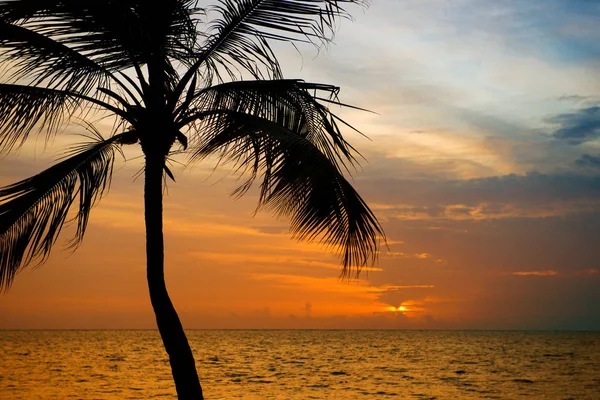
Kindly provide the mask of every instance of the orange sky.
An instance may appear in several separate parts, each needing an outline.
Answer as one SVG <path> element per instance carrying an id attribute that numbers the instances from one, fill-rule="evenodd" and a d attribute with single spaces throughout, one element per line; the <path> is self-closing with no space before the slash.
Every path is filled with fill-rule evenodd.
<path id="1" fill-rule="evenodd" d="M 383 248 L 378 265 L 362 273 L 360 281 L 340 282 L 337 257 L 316 245 L 296 242 L 287 235 L 286 221 L 278 221 L 266 212 L 252 217 L 256 200 L 251 193 L 239 201 L 227 196 L 237 181 L 220 170 L 211 175 L 202 167 L 178 173 L 176 183 L 169 183 L 165 206 L 167 284 L 186 327 L 195 328 L 548 328 L 580 307 L 575 292 L 593 288 L 599 278 L 594 247 L 576 243 L 584 227 L 574 225 L 571 232 L 550 232 L 561 226 L 561 219 L 536 216 L 514 219 L 514 206 L 491 218 L 481 217 L 482 204 L 469 213 L 457 211 L 462 205 L 448 206 L 441 218 L 420 204 L 384 205 L 382 200 L 395 197 L 393 190 L 410 190 L 415 197 L 433 195 L 440 183 L 418 184 L 411 181 L 395 188 L 356 178 L 356 183 L 381 218 L 389 238 L 389 249 Z M 132 180 L 140 161 L 133 161 L 118 169 L 109 195 L 95 209 L 82 247 L 72 254 L 57 247 L 45 265 L 20 273 L 10 291 L 0 298 L 0 328 L 153 328 L 154 322 L 146 290 L 141 180 Z M 583 260 L 580 266 L 561 264 L 573 259 Z M 562 212 L 559 204 L 553 212 L 550 205 L 546 214 Z"/>
<path id="2" fill-rule="evenodd" d="M 278 221 L 266 212 L 252 216 L 257 201 L 252 192 L 239 201 L 228 196 L 238 181 L 224 169 L 213 171 L 211 162 L 176 172 L 177 183 L 169 182 L 165 202 L 165 222 L 167 285 L 186 328 L 199 328 L 600 329 L 600 246 L 600 156 L 600 117 L 593 112 L 600 102 L 600 81 L 596 70 L 600 50 L 583 46 L 598 38 L 597 30 L 585 30 L 586 12 L 572 9 L 567 22 L 541 19 L 533 1 L 525 13 L 500 5 L 508 20 L 535 25 L 539 31 L 511 30 L 487 8 L 446 8 L 444 13 L 431 2 L 401 2 L 381 0 L 352 24 L 344 23 L 334 46 L 317 57 L 309 48 L 301 59 L 291 48 L 281 50 L 288 77 L 341 85 L 341 101 L 374 110 L 378 115 L 346 110 L 341 115 L 371 137 L 371 141 L 349 133 L 350 140 L 369 160 L 354 176 L 353 182 L 382 221 L 390 248 L 382 248 L 379 263 L 357 281 L 341 282 L 338 258 L 321 247 L 289 239 L 286 221 Z M 73 255 L 61 249 L 59 243 L 46 265 L 19 273 L 10 291 L 0 297 L 0 328 L 151 328 L 155 327 L 145 282 L 142 180 L 133 178 L 142 165 L 137 153 L 127 153 L 128 161 L 118 163 L 110 193 L 93 211 L 84 243 Z M 29 142 L 20 153 L 0 160 L 0 185 L 8 184 L 44 169 L 74 137 L 62 133 L 44 150 L 43 140 Z M 582 54 L 564 54 L 567 40 L 579 41 Z M 566 13 L 553 3 L 548 13 Z M 98 124 L 108 136 L 110 124 Z M 577 34 L 566 29 L 581 26 Z"/>

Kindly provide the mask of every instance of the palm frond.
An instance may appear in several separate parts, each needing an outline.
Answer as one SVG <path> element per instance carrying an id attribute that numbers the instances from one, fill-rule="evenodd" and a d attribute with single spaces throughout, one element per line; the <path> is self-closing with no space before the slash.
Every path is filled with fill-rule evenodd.
<path id="1" fill-rule="evenodd" d="M 340 252 L 343 267 L 342 275 L 347 277 L 353 272 L 358 275 L 362 267 L 374 262 L 377 256 L 380 238 L 384 236 L 383 231 L 372 211 L 341 173 L 338 167 L 309 140 L 277 122 L 246 113 L 231 111 L 219 111 L 207 115 L 203 139 L 196 145 L 194 157 L 200 159 L 216 152 L 224 161 L 232 162 L 238 169 L 250 171 L 251 178 L 236 190 L 235 194 L 243 194 L 258 176 L 260 176 L 260 194 L 258 207 L 272 209 L 278 216 L 291 218 L 291 234 L 301 240 L 318 241 Z"/>
<path id="2" fill-rule="evenodd" d="M 241 75 L 240 70 L 249 72 L 256 79 L 279 79 L 283 77 L 279 64 L 269 44 L 271 40 L 291 42 L 310 42 L 318 45 L 330 41 L 336 28 L 336 21 L 340 18 L 351 18 L 344 7 L 351 4 L 367 6 L 370 0 L 220 0 L 218 6 L 214 8 L 218 16 L 211 24 L 204 43 L 196 56 L 197 61 L 182 78 L 175 92 L 177 97 L 181 96 L 185 88 L 194 75 L 204 66 L 206 80 L 212 84 L 213 76 L 222 81 L 220 69 L 235 80 Z"/>
<path id="3" fill-rule="evenodd" d="M 37 126 L 40 130 L 45 129 L 47 135 L 52 134 L 75 114 L 79 110 L 83 112 L 90 112 L 81 108 L 83 102 L 88 105 L 97 105 L 122 116 L 126 116 L 124 111 L 94 98 L 89 98 L 78 94 L 60 90 L 13 84 L 0 84 L 0 154 L 19 146 L 26 140 L 30 132 Z"/>
<path id="4" fill-rule="evenodd" d="M 0 189 L 0 290 L 8 288 L 17 272 L 33 261 L 43 262 L 48 256 L 66 220 L 72 204 L 78 201 L 78 211 L 76 217 L 77 230 L 71 244 L 75 246 L 82 241 L 88 221 L 90 211 L 92 207 L 108 189 L 111 178 L 115 151 L 127 134 L 121 134 L 106 140 L 99 140 L 73 148 L 68 158 L 32 177 Z"/>
<path id="5" fill-rule="evenodd" d="M 182 109 L 181 124 L 183 125 L 191 122 L 195 119 L 215 110 L 250 114 L 278 124 L 304 138 L 314 145 L 335 165 L 345 166 L 346 162 L 355 163 L 358 153 L 344 138 L 337 124 L 338 118 L 325 106 L 317 101 L 319 95 L 328 97 L 327 101 L 335 104 L 342 105 L 337 99 L 339 88 L 331 85 L 304 82 L 300 80 L 260 80 L 258 81 L 237 81 L 214 86 L 197 92 L 185 114 Z M 202 128 L 207 124 L 200 123 L 199 132 L 203 134 Z"/>
<path id="6" fill-rule="evenodd" d="M 0 26 L 0 49 L 3 61 L 11 66 L 8 79 L 13 82 L 18 82 L 26 79 L 30 85 L 50 87 L 86 94 L 100 86 L 109 87 L 111 81 L 118 81 L 109 70 L 80 53 L 60 42 L 38 32 L 33 31 L 20 26 L 2 22 Z"/>
<path id="7" fill-rule="evenodd" d="M 272 72 L 275 78 L 281 77 L 278 64 L 271 51 L 268 40 L 321 42 L 328 41 L 335 28 L 335 20 L 340 17 L 350 18 L 343 6 L 351 3 L 366 4 L 364 0 L 220 0 L 220 5 L 215 8 L 219 15 L 212 25 L 209 39 L 202 56 L 213 63 L 218 63 L 225 66 L 232 61 L 240 65 L 257 77 L 258 69 L 255 65 L 257 59 Z"/>
<path id="8" fill-rule="evenodd" d="M 10 151 L 13 147 L 21 145 L 26 139 L 31 130 L 38 124 L 42 128 L 47 128 L 49 132 L 55 131 L 65 117 L 77 107 L 77 101 L 64 92 L 53 90 L 20 85 L 0 84 L 0 153 Z"/>
<path id="9" fill-rule="evenodd" d="M 196 15 L 204 11 L 197 6 L 197 0 L 170 0 L 153 3 L 137 0 L 65 0 L 53 2 L 42 0 L 0 1 L 0 17 L 8 26 L 19 26 L 23 30 L 15 33 L 22 35 L 27 35 L 21 31 L 29 31 L 29 43 L 22 44 L 16 52 L 21 56 L 27 55 L 31 61 L 36 57 L 44 56 L 48 62 L 48 51 L 55 53 L 62 46 L 60 57 L 64 57 L 70 51 L 111 73 L 148 64 L 153 57 L 163 57 L 165 61 L 171 58 L 187 63 L 197 38 L 196 25 Z M 173 80 L 177 74 L 167 61 L 162 67 Z M 25 64 L 21 75 L 26 75 L 27 69 L 33 65 L 33 61 Z M 76 56 L 68 59 L 70 68 L 74 61 L 80 61 Z M 34 37 L 37 34 L 46 40 Z"/>

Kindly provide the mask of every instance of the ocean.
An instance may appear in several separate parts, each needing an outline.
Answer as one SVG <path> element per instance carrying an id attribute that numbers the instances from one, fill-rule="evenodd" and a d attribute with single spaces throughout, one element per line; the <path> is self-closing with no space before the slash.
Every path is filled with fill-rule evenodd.
<path id="1" fill-rule="evenodd" d="M 570 332 L 440 331 L 321 331 L 299 330 L 194 330 L 187 333 L 194 352 L 206 399 L 542 399 L 600 399 L 600 333 Z M 157 331 L 108 331 L 0 331 L 0 399 L 12 400 L 25 399 L 176 399 L 167 357 Z"/>

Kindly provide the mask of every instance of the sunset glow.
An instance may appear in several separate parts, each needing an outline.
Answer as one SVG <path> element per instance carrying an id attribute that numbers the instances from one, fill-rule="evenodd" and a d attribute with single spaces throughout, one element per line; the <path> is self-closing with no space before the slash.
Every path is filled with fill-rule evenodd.
<path id="1" fill-rule="evenodd" d="M 366 11 L 352 12 L 356 21 L 342 21 L 334 46 L 321 49 L 275 45 L 286 77 L 340 85 L 340 101 L 374 112 L 335 108 L 336 112 L 370 139 L 346 128 L 347 139 L 365 158 L 349 179 L 380 219 L 387 236 L 374 265 L 344 279 L 335 249 L 290 238 L 288 219 L 279 219 L 267 210 L 256 211 L 258 188 L 253 188 L 240 200 L 229 196 L 244 180 L 213 158 L 183 169 L 177 156 L 171 162 L 176 182 L 168 180 L 163 202 L 167 285 L 185 328 L 446 329 L 600 329 L 600 96 L 598 8 L 594 2 L 499 2 L 471 0 L 461 2 L 378 0 Z M 68 227 L 45 265 L 19 273 L 10 291 L 0 297 L 0 329 L 155 328 L 146 286 L 143 196 L 142 153 L 126 150 L 126 161 L 118 159 L 109 194 L 93 209 L 83 244 L 74 253 L 64 248 L 75 227 Z M 27 142 L 20 152 L 0 159 L 0 187 L 16 182 L 49 167 L 69 145 L 80 141 L 81 127 L 74 124 L 45 144 L 43 134 Z M 108 138 L 115 122 L 96 116 L 93 124 Z"/>

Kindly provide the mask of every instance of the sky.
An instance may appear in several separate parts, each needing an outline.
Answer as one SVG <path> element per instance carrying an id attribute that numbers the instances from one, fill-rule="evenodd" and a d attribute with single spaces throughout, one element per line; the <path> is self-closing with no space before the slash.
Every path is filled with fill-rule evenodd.
<path id="1" fill-rule="evenodd" d="M 342 21 L 333 44 L 327 48 L 276 46 L 286 77 L 341 86 L 340 101 L 374 111 L 335 110 L 370 138 L 347 131 L 348 139 L 367 159 L 350 179 L 381 221 L 389 244 L 381 248 L 378 263 L 350 282 L 339 280 L 341 268 L 337 256 L 316 244 L 301 243 L 289 238 L 287 222 L 265 212 L 255 213 L 257 195 L 252 191 L 238 201 L 229 195 L 240 181 L 225 168 L 215 168 L 214 161 L 179 169 L 165 196 L 166 276 L 171 296 L 186 328 L 465 329 L 533 329 L 600 330 L 600 90 L 600 3 L 590 0 L 373 0 L 369 9 L 350 8 L 354 21 Z M 141 178 L 135 178 L 143 164 L 138 153 L 127 151 L 127 162 L 118 160 L 110 192 L 93 211 L 84 242 L 74 254 L 60 241 L 46 264 L 20 272 L 9 292 L 0 296 L 0 329 L 154 328 L 155 324 L 146 287 Z M 29 141 L 19 153 L 0 159 L 0 185 L 10 184 L 47 168 L 74 139 L 75 127 L 47 143 L 41 138 Z M 108 137 L 111 126 L 98 125 Z"/>

